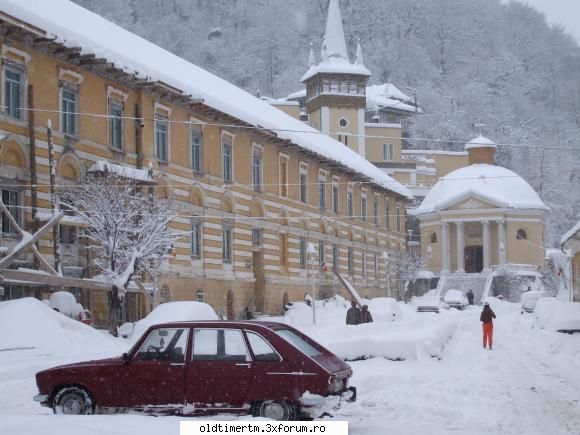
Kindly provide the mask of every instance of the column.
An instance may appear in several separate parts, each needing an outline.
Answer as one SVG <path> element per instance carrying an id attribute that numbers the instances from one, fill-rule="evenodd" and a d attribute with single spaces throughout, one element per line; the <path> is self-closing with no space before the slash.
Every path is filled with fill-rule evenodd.
<path id="1" fill-rule="evenodd" d="M 490 238 L 490 232 L 489 221 L 482 221 L 483 231 L 483 271 L 489 271 L 491 267 L 490 254 L 490 245 L 491 247 Z"/>
<path id="2" fill-rule="evenodd" d="M 463 222 L 456 222 L 457 240 L 457 272 L 464 272 L 464 260 L 465 256 L 464 249 L 464 226 Z"/>
<path id="3" fill-rule="evenodd" d="M 442 223 L 442 264 L 442 272 L 450 272 L 450 246 L 449 227 L 449 223 Z"/>
<path id="4" fill-rule="evenodd" d="M 502 219 L 497 222 L 498 224 L 498 243 L 499 257 L 499 261 L 500 265 L 506 265 L 506 249 L 505 226 L 505 220 Z"/>

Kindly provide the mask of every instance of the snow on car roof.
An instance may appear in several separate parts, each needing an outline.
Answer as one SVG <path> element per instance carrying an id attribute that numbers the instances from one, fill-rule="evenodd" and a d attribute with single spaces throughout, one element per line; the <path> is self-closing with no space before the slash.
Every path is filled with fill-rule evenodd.
<path id="1" fill-rule="evenodd" d="M 56 0 L 41 2 L 34 0 L 3 0 L 2 12 L 23 22 L 16 25 L 27 23 L 46 32 L 48 37 L 68 47 L 81 47 L 81 54 L 93 54 L 97 57 L 106 59 L 127 73 L 149 81 L 159 81 L 196 98 L 203 99 L 204 104 L 222 112 L 229 114 L 251 125 L 273 131 L 280 137 L 319 155 L 337 162 L 367 177 L 374 183 L 404 197 L 413 198 L 409 190 L 352 150 L 328 136 L 277 109 L 230 83 L 107 20 L 102 17 L 67 0 Z"/>

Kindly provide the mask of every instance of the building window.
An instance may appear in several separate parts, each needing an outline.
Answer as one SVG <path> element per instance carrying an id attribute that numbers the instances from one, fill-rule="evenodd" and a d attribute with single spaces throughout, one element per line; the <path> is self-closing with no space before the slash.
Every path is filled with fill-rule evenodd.
<path id="1" fill-rule="evenodd" d="M 348 247 L 347 260 L 348 268 L 348 272 L 350 275 L 354 275 L 354 258 L 353 249 L 352 247 Z"/>
<path id="2" fill-rule="evenodd" d="M 287 257 L 288 249 L 288 239 L 287 234 L 280 234 L 279 241 L 279 254 L 280 264 L 281 266 L 285 266 L 287 265 L 287 261 L 288 255 Z"/>
<path id="3" fill-rule="evenodd" d="M 338 271 L 339 257 L 339 249 L 337 244 L 333 244 L 332 249 L 332 266 L 334 271 Z"/>
<path id="4" fill-rule="evenodd" d="M 319 253 L 319 262 L 321 269 L 325 264 L 326 259 L 325 256 L 325 241 L 323 240 L 319 240 L 318 255 Z"/>
<path id="5" fill-rule="evenodd" d="M 332 189 L 332 204 L 333 212 L 337 214 L 339 213 L 339 189 L 338 180 L 333 180 Z"/>
<path id="6" fill-rule="evenodd" d="M 288 157 L 280 155 L 279 158 L 279 170 L 280 196 L 284 197 L 288 197 Z"/>
<path id="7" fill-rule="evenodd" d="M 233 140 L 232 136 L 226 134 L 222 134 L 222 174 L 224 181 L 229 182 L 233 182 Z"/>
<path id="8" fill-rule="evenodd" d="M 367 222 L 367 200 L 366 193 L 362 193 L 364 194 L 361 194 L 361 218 L 363 222 Z"/>
<path id="9" fill-rule="evenodd" d="M 528 239 L 527 232 L 523 229 L 519 229 L 517 232 L 516 236 L 517 240 L 526 240 Z"/>
<path id="10" fill-rule="evenodd" d="M 396 206 L 396 231 L 400 233 L 401 231 L 401 208 L 400 203 L 397 203 Z"/>
<path id="11" fill-rule="evenodd" d="M 307 257 L 307 253 L 306 238 L 304 237 L 300 237 L 300 239 L 299 244 L 300 242 L 299 251 L 299 257 L 300 267 L 304 269 L 305 267 L 306 269 Z"/>
<path id="12" fill-rule="evenodd" d="M 352 218 L 354 215 L 354 214 L 353 193 L 350 187 L 349 190 L 347 192 L 347 210 L 348 216 Z"/>
<path id="13" fill-rule="evenodd" d="M 374 196 L 373 201 L 373 223 L 376 225 L 378 225 L 379 221 L 379 200 L 377 196 Z"/>
<path id="14" fill-rule="evenodd" d="M 2 189 L 2 201 L 16 222 L 20 225 L 20 194 L 16 191 L 6 190 Z M 16 227 L 12 223 L 8 217 L 1 213 L 2 222 L 2 234 L 16 234 L 17 232 Z"/>
<path id="15" fill-rule="evenodd" d="M 232 231 L 231 227 L 224 226 L 222 229 L 222 258 L 224 263 L 232 263 Z"/>
<path id="16" fill-rule="evenodd" d="M 168 119 L 159 115 L 155 115 L 155 141 L 156 145 L 155 149 L 156 153 L 156 158 L 161 161 L 168 162 Z"/>
<path id="17" fill-rule="evenodd" d="M 78 90 L 67 87 L 62 87 L 61 94 L 62 118 L 61 117 L 62 127 L 62 131 L 65 135 L 74 136 L 78 133 L 78 117 L 77 110 Z"/>
<path id="18" fill-rule="evenodd" d="M 394 144 L 384 144 L 383 147 L 383 157 L 384 161 L 390 161 L 394 160 Z"/>
<path id="19" fill-rule="evenodd" d="M 193 171 L 200 173 L 202 172 L 202 147 L 203 145 L 201 132 L 197 131 L 191 131 L 191 163 Z"/>
<path id="20" fill-rule="evenodd" d="M 433 232 L 430 237 L 430 241 L 432 244 L 437 243 L 437 234 L 434 232 Z"/>
<path id="21" fill-rule="evenodd" d="M 61 244 L 72 245 L 76 243 L 77 239 L 77 228 L 73 226 L 67 225 L 62 225 L 62 223 L 59 227 L 59 239 Z"/>
<path id="22" fill-rule="evenodd" d="M 341 118 L 339 121 L 339 123 L 340 127 L 345 128 L 348 126 L 348 120 L 345 118 Z"/>
<path id="23" fill-rule="evenodd" d="M 257 249 L 262 247 L 262 229 L 257 228 L 253 228 L 255 229 L 252 229 L 252 244 L 253 248 Z"/>
<path id="24" fill-rule="evenodd" d="M 191 256 L 197 258 L 201 258 L 202 236 L 202 223 L 196 220 L 195 219 L 192 223 Z"/>
<path id="25" fill-rule="evenodd" d="M 252 182 L 254 190 L 258 192 L 262 192 L 263 163 L 262 156 L 262 150 L 257 147 L 253 147 L 252 154 Z"/>
<path id="26" fill-rule="evenodd" d="M 118 150 L 122 150 L 122 136 L 123 130 L 122 128 L 123 124 L 122 120 L 123 114 L 123 104 L 120 102 L 114 100 L 110 100 L 110 116 L 109 120 L 110 124 L 110 145 L 113 149 Z"/>
<path id="27" fill-rule="evenodd" d="M 199 302 L 204 302 L 205 300 L 205 295 L 203 290 L 202 289 L 198 289 L 196 292 L 196 301 Z"/>
<path id="28" fill-rule="evenodd" d="M 308 170 L 306 165 L 301 164 L 299 170 L 299 187 L 300 191 L 299 192 L 299 198 L 301 202 L 307 203 L 308 197 L 307 199 L 308 187 L 308 181 L 307 170 Z"/>
<path id="29" fill-rule="evenodd" d="M 363 250 L 362 252 L 362 256 L 361 260 L 362 264 L 361 266 L 362 270 L 362 274 L 363 276 L 366 275 L 366 256 L 367 258 L 366 250 Z"/>
<path id="30" fill-rule="evenodd" d="M 24 85 L 24 80 L 25 76 L 23 72 L 15 68 L 7 66 L 4 71 L 5 76 L 4 91 L 4 103 L 6 115 L 17 120 L 21 120 L 25 117 L 23 115 Z"/>
<path id="31" fill-rule="evenodd" d="M 389 199 L 387 196 L 385 199 L 385 222 L 387 230 L 391 231 L 391 223 L 390 208 L 390 204 Z"/>
<path id="32" fill-rule="evenodd" d="M 318 180 L 319 202 L 320 209 L 324 210 L 326 207 L 326 175 L 324 174 L 319 174 Z"/>

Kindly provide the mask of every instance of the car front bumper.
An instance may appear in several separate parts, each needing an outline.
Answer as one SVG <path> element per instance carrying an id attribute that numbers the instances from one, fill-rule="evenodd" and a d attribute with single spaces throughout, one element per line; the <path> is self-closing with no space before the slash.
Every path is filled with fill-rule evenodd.
<path id="1" fill-rule="evenodd" d="M 48 395 L 39 394 L 34 396 L 33 395 L 33 400 L 36 402 L 40 403 L 43 406 L 48 406 Z"/>

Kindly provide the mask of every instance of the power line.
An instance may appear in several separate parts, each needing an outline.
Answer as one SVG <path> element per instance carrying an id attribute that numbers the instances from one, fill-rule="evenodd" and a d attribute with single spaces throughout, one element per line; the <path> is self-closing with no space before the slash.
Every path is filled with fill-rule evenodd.
<path id="1" fill-rule="evenodd" d="M 200 121 L 182 121 L 165 119 L 134 117 L 125 115 L 119 116 L 104 114 L 81 112 L 73 112 L 51 109 L 11 108 L 15 110 L 32 111 L 40 113 L 47 113 L 62 114 L 80 116 L 87 116 L 106 119 L 117 119 L 137 121 L 160 122 L 166 124 L 173 124 L 195 126 L 209 126 L 236 129 L 259 130 L 265 131 L 291 133 L 297 133 L 321 135 L 339 135 L 362 138 L 371 138 L 438 143 L 453 143 L 465 145 L 470 140 L 464 141 L 443 139 L 419 138 L 362 134 L 355 134 L 341 131 L 328 133 L 324 133 L 315 129 L 309 130 L 286 129 L 270 127 L 237 125 L 233 124 L 211 123 Z M 551 147 L 547 147 L 532 145 L 508 143 L 494 143 L 498 146 L 521 148 L 526 148 L 548 150 L 554 150 L 575 151 L 580 152 L 580 148 L 558 146 Z M 0 106 L 5 109 L 8 106 Z"/>

